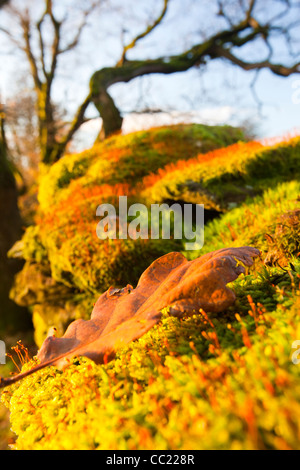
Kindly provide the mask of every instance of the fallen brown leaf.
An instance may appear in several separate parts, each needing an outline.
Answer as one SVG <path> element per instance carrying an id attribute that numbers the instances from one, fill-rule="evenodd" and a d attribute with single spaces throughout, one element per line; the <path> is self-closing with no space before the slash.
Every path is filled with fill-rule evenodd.
<path id="1" fill-rule="evenodd" d="M 111 288 L 100 296 L 93 310 L 90 320 L 77 320 L 70 325 L 63 337 L 49 336 L 44 342 L 37 356 L 40 364 L 28 371 L 7 379 L 1 379 L 0 388 L 9 385 L 49 365 L 54 365 L 60 369 L 65 368 L 74 356 L 86 356 L 98 364 L 113 358 L 116 350 L 139 338 L 160 321 L 162 315 L 161 310 L 167 306 L 171 315 L 182 317 L 186 313 L 197 313 L 201 308 L 207 312 L 219 313 L 226 309 L 233 304 L 236 298 L 234 292 L 225 286 L 236 279 L 240 274 L 245 272 L 245 266 L 251 266 L 255 257 L 259 256 L 259 250 L 249 247 L 223 249 L 203 256 L 190 262 L 180 253 L 171 253 L 156 260 L 142 275 L 136 288 L 128 286 L 122 289 Z"/>

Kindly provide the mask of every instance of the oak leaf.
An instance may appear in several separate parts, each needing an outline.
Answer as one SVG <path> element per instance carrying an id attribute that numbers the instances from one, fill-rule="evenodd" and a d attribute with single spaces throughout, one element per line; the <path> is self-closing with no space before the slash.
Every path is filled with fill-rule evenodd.
<path id="1" fill-rule="evenodd" d="M 85 356 L 100 364 L 113 358 L 116 350 L 139 338 L 160 321 L 162 308 L 169 307 L 169 314 L 181 317 L 187 313 L 197 313 L 201 308 L 207 312 L 219 313 L 226 309 L 234 303 L 236 298 L 234 292 L 228 288 L 227 284 L 237 279 L 240 274 L 245 272 L 245 267 L 253 265 L 253 258 L 259 256 L 259 250 L 249 247 L 223 249 L 208 254 L 189 262 L 181 253 L 170 253 L 156 260 L 142 275 L 135 289 L 128 285 L 122 289 L 111 288 L 100 296 L 92 312 L 90 320 L 77 320 L 71 323 L 63 337 L 59 338 L 52 335 L 45 340 L 37 356 L 40 363 L 32 369 L 9 379 L 1 379 L 0 387 L 12 384 L 38 370 L 50 365 L 54 365 L 60 369 L 64 369 L 74 356 Z"/>

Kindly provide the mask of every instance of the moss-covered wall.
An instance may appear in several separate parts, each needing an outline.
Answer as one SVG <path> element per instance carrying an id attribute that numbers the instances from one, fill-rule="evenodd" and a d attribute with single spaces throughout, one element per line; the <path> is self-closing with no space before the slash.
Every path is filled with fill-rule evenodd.
<path id="1" fill-rule="evenodd" d="M 122 286 L 128 283 L 136 284 L 142 272 L 158 257 L 168 252 L 181 249 L 181 243 L 176 240 L 165 241 L 155 240 L 100 241 L 96 235 L 96 226 L 99 220 L 95 217 L 97 206 L 104 202 L 112 203 L 118 207 L 118 195 L 128 195 L 128 203 L 144 201 L 140 194 L 144 187 L 144 179 L 151 174 L 157 175 L 165 165 L 196 157 L 199 151 L 204 152 L 245 140 L 242 130 L 226 126 L 178 125 L 133 133 L 128 135 L 111 137 L 104 142 L 96 144 L 93 148 L 77 155 L 67 155 L 49 169 L 45 167 L 42 171 L 39 193 L 40 210 L 36 225 L 28 228 L 22 242 L 16 246 L 15 252 L 22 255 L 26 262 L 24 269 L 16 278 L 11 296 L 18 304 L 31 306 L 33 313 L 36 343 L 40 346 L 49 328 L 55 325 L 60 333 L 70 321 L 81 316 L 85 317 L 84 310 L 73 298 L 82 297 L 90 305 L 94 302 L 95 297 L 112 285 Z"/>
<path id="2" fill-rule="evenodd" d="M 52 367 L 41 371 L 4 391 L 1 400 L 10 408 L 12 428 L 18 437 L 16 449 L 87 449 L 124 450 L 251 449 L 299 449 L 300 397 L 300 367 L 292 362 L 293 342 L 300 338 L 300 292 L 299 288 L 300 262 L 296 255 L 286 252 L 287 264 L 282 267 L 265 267 L 262 259 L 246 274 L 230 285 L 237 295 L 236 304 L 220 314 L 201 313 L 180 319 L 169 316 L 166 309 L 161 323 L 153 328 L 144 336 L 118 352 L 116 358 L 107 365 L 96 365 L 90 360 L 78 357 L 63 373 Z M 208 243 L 211 248 L 220 242 L 213 231 L 218 226 L 222 232 L 224 222 L 229 223 L 237 235 L 237 246 L 256 235 L 256 244 L 265 254 L 264 233 L 275 234 L 282 219 L 281 211 L 283 198 L 285 209 L 296 211 L 299 206 L 296 197 L 300 190 L 299 181 L 281 185 L 277 190 L 270 191 L 253 203 L 232 211 L 232 217 L 228 214 L 208 228 Z M 291 221 L 288 238 L 293 241 L 296 251 L 300 249 L 299 229 Z M 250 216 L 255 209 L 258 219 L 252 226 Z M 247 222 L 252 230 L 250 234 L 244 233 Z M 267 211 L 271 207 L 271 216 L 267 218 Z"/>
<path id="3" fill-rule="evenodd" d="M 292 359 L 294 342 L 300 338 L 300 277 L 299 138 L 269 148 L 256 143 L 235 145 L 219 152 L 198 155 L 179 163 L 179 159 L 152 175 L 146 174 L 141 188 L 135 178 L 133 188 L 126 179 L 119 187 L 112 178 L 109 156 L 122 168 L 122 157 L 128 158 L 121 144 L 133 137 L 112 138 L 110 152 L 100 159 L 95 150 L 63 160 L 53 167 L 51 179 L 45 176 L 43 189 L 40 194 L 43 211 L 36 226 L 29 229 L 23 239 L 21 249 L 27 262 L 20 277 L 24 276 L 14 294 L 33 305 L 37 344 L 41 342 L 49 327 L 58 325 L 59 334 L 74 317 L 89 318 L 91 303 L 101 289 L 112 283 L 132 283 L 132 277 L 159 253 L 150 245 L 99 244 L 89 233 L 95 229 L 95 208 L 102 200 L 113 201 L 125 191 L 133 200 L 142 199 L 142 191 L 149 191 L 159 184 L 164 189 L 171 182 L 181 198 L 180 185 L 193 175 L 194 183 L 202 183 L 217 198 L 226 184 L 246 189 L 242 197 L 232 194 L 232 205 L 223 206 L 219 218 L 206 224 L 204 249 L 189 255 L 193 257 L 224 247 L 250 245 L 261 249 L 261 257 L 246 274 L 230 285 L 238 298 L 234 305 L 217 316 L 204 312 L 179 319 L 169 316 L 166 308 L 162 322 L 144 336 L 119 352 L 113 361 L 105 365 L 96 365 L 90 360 L 78 358 L 63 372 L 50 367 L 31 376 L 2 392 L 2 400 L 10 410 L 12 428 L 18 436 L 16 444 L 17 449 L 268 449 L 299 449 L 300 421 L 300 368 Z M 46 288 L 33 286 L 27 293 L 22 287 L 30 282 L 26 275 L 31 270 Z M 203 192 L 196 191 L 198 203 L 202 201 Z"/>

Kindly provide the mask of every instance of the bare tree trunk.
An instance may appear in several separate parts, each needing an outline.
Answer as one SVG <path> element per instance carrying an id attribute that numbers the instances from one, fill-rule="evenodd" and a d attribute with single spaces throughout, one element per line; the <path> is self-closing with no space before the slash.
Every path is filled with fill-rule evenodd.
<path id="1" fill-rule="evenodd" d="M 122 127 L 123 119 L 111 96 L 109 94 L 103 87 L 94 97 L 94 104 L 97 109 L 98 110 L 103 121 L 102 128 L 99 135 L 99 140 L 103 140 L 109 136 L 120 132 Z"/>
<path id="2" fill-rule="evenodd" d="M 20 237 L 22 232 L 22 224 L 18 206 L 18 198 L 17 189 L 13 173 L 7 159 L 7 151 L 4 130 L 3 113 L 0 117 L 1 132 L 0 135 L 0 331 L 4 329 L 7 334 L 16 331 L 29 325 L 29 316 L 26 309 L 20 308 L 9 299 L 9 294 L 13 281 L 14 275 L 23 267 L 18 260 L 7 259 L 7 252 Z"/>

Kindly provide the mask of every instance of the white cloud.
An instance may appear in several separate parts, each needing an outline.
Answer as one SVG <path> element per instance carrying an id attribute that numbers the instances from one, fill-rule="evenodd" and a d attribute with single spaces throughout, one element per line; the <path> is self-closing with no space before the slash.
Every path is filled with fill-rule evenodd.
<path id="1" fill-rule="evenodd" d="M 211 125 L 231 124 L 234 125 L 233 121 L 235 116 L 236 110 L 228 105 L 223 107 L 207 108 L 202 110 L 182 112 L 178 111 L 166 112 L 160 112 L 151 114 L 147 113 L 131 113 L 125 116 L 123 122 L 122 133 L 126 134 L 140 130 L 143 130 L 155 127 L 185 123 L 195 123 Z M 83 125 L 73 145 L 74 150 L 79 151 L 84 149 L 92 145 L 98 134 L 102 124 L 102 119 L 98 118 L 90 121 Z"/>
<path id="2" fill-rule="evenodd" d="M 132 113 L 124 117 L 123 130 L 122 128 L 124 134 L 147 128 L 183 123 L 197 123 L 213 125 L 228 123 L 231 119 L 234 113 L 234 109 L 229 106 L 224 107 L 212 108 L 207 108 L 202 110 L 186 112 L 173 111 L 169 113 L 165 112 L 150 114 L 142 114 Z"/>

